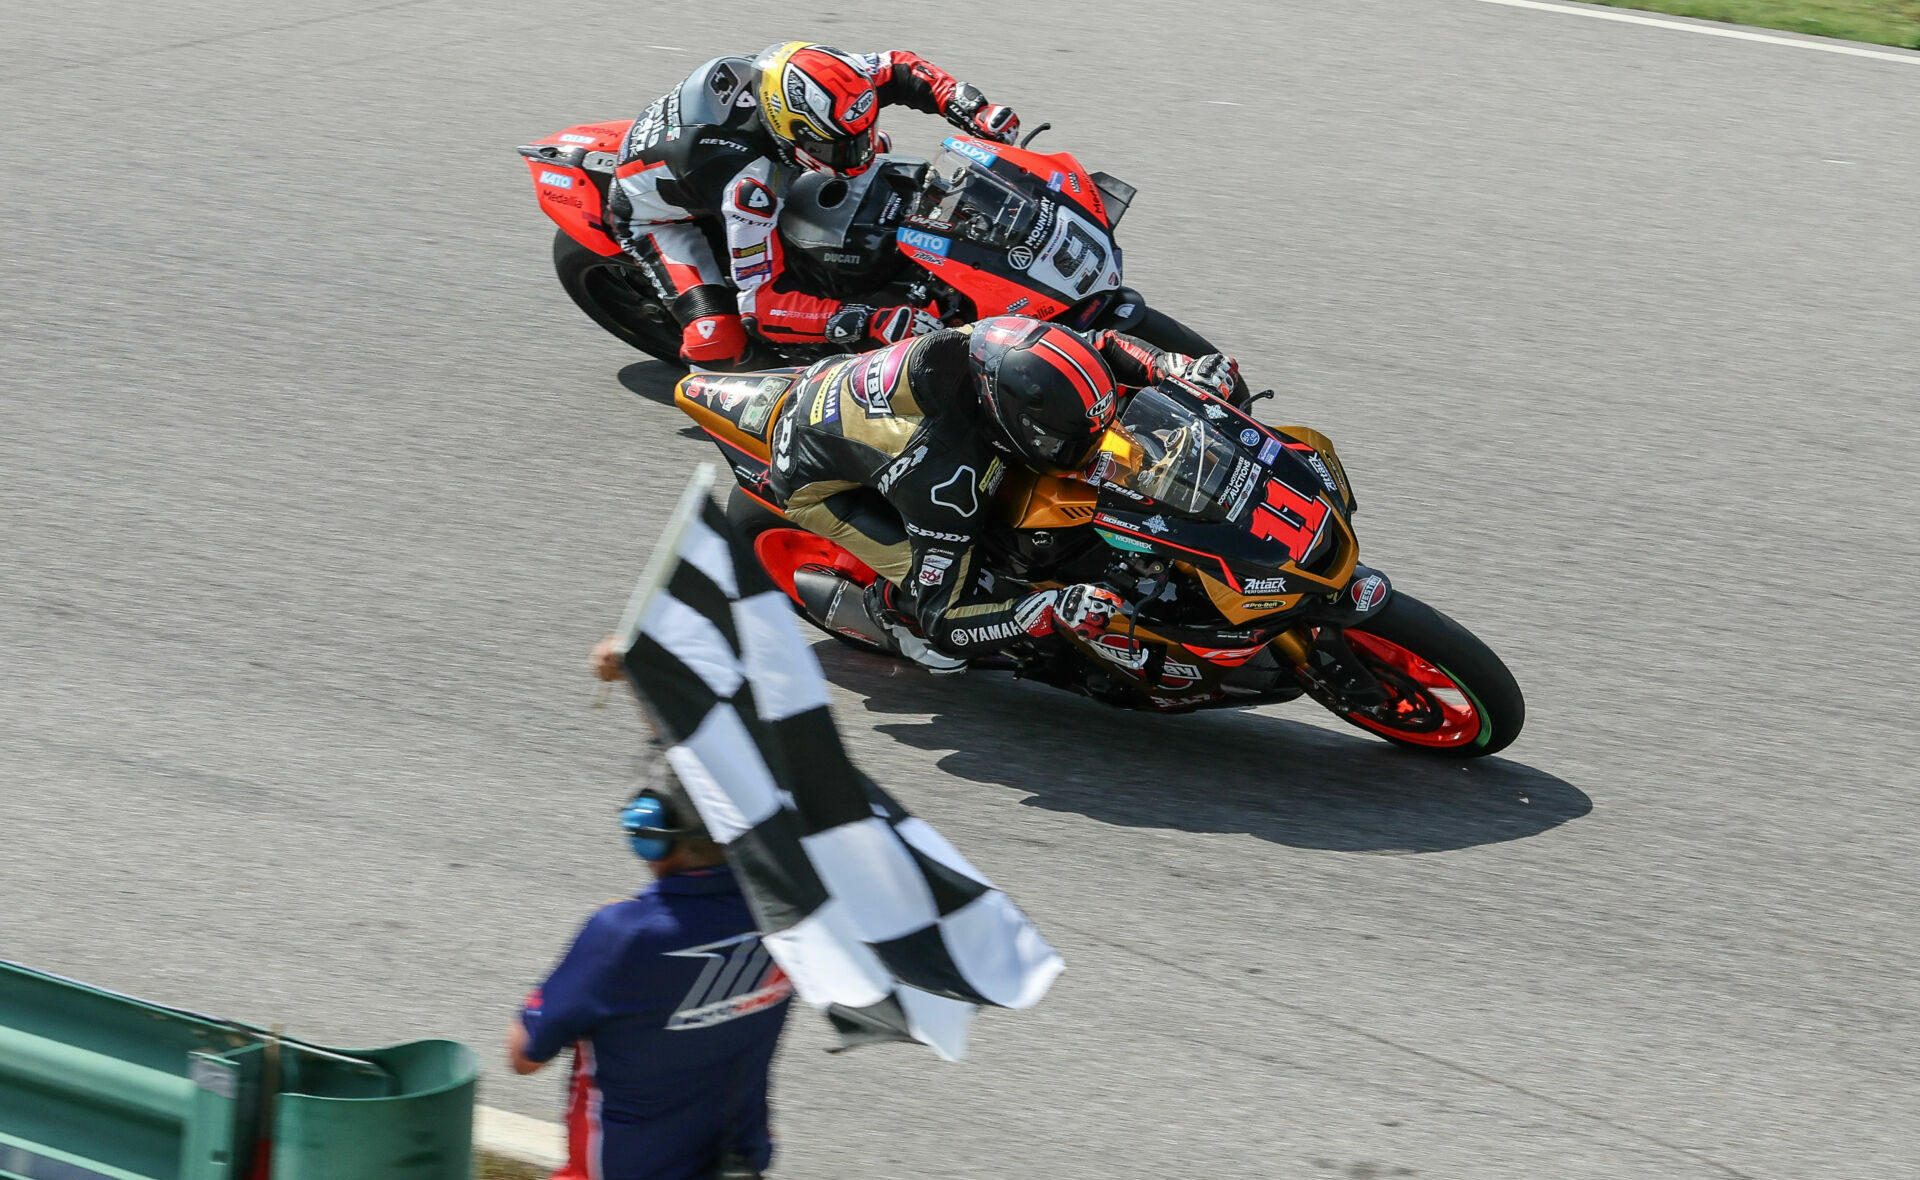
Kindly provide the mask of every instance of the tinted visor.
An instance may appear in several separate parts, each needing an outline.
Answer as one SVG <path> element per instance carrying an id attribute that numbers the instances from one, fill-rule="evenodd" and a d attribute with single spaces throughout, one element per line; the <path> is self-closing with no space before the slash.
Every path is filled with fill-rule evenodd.
<path id="1" fill-rule="evenodd" d="M 874 136 L 871 129 L 848 139 L 826 141 L 802 127 L 796 131 L 795 150 L 813 163 L 843 175 L 856 175 L 870 166 L 875 154 Z"/>
<path id="2" fill-rule="evenodd" d="M 1019 417 L 1020 441 L 1024 453 L 1032 459 L 1062 471 L 1076 470 L 1086 465 L 1100 436 L 1082 433 L 1070 436 L 1054 430 L 1023 413 Z"/>

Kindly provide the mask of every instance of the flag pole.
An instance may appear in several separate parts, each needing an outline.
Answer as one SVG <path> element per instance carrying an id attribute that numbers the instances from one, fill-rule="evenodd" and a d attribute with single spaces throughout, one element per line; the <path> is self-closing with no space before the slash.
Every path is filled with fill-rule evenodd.
<path id="1" fill-rule="evenodd" d="M 682 538 L 699 512 L 703 502 L 709 499 L 717 468 L 715 463 L 704 461 L 697 465 L 630 596 L 614 633 L 617 640 L 617 651 L 623 655 L 630 650 L 637 638 L 644 609 L 675 556 Z M 603 707 L 610 693 L 610 686 L 602 684 L 597 691 L 591 707 Z"/>

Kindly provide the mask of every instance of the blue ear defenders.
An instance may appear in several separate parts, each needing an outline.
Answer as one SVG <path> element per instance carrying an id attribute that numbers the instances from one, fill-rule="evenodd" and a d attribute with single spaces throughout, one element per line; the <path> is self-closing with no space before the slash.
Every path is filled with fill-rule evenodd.
<path id="1" fill-rule="evenodd" d="M 633 852 L 645 861 L 658 862 L 670 856 L 674 845 L 680 837 L 690 834 L 691 830 L 678 824 L 676 817 L 666 801 L 658 795 L 644 791 L 622 809 L 621 823 Z"/>

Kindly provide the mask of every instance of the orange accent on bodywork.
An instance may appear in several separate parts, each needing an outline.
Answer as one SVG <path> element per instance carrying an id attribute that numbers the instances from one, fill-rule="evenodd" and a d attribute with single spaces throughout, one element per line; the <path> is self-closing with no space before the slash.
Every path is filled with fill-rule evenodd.
<path id="1" fill-rule="evenodd" d="M 770 461 L 770 449 L 767 441 L 743 431 L 736 420 L 715 404 L 730 385 L 745 390 L 751 396 L 763 381 L 771 377 L 784 378 L 789 382 L 788 388 L 781 392 L 767 419 L 766 429 L 770 432 L 792 396 L 792 389 L 797 380 L 793 375 L 780 373 L 720 374 L 701 374 L 685 376 L 675 387 L 674 400 L 676 406 L 704 430 L 733 447 L 762 461 Z"/>
<path id="2" fill-rule="evenodd" d="M 1039 475 L 1023 468 L 1009 468 L 996 495 L 997 510 L 1005 522 L 1022 529 L 1065 528 L 1089 523 L 1097 511 L 1097 492 L 1091 486 L 1075 480 Z"/>

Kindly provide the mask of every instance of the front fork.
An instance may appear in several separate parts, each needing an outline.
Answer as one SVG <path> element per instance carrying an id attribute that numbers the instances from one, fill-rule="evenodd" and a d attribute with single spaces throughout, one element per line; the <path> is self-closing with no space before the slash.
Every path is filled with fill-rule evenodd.
<path id="1" fill-rule="evenodd" d="M 1293 665 L 1295 672 L 1318 697 L 1361 710 L 1378 707 L 1389 701 L 1391 693 L 1345 640 L 1345 629 L 1379 613 L 1391 598 L 1391 585 L 1384 574 L 1364 566 L 1356 566 L 1351 580 L 1331 604 L 1309 609 L 1292 628 L 1272 640 L 1272 646 Z"/>

